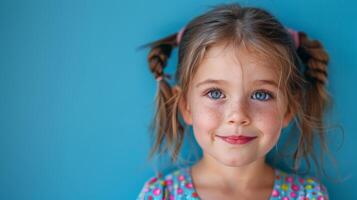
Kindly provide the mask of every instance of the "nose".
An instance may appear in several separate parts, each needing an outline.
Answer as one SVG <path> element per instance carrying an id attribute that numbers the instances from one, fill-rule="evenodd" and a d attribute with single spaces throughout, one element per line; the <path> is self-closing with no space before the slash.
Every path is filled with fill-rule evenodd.
<path id="1" fill-rule="evenodd" d="M 233 125 L 247 125 L 251 123 L 251 120 L 249 116 L 249 105 L 244 100 L 241 100 L 237 101 L 231 102 L 228 108 L 228 114 L 227 118 L 228 120 L 228 124 Z"/>

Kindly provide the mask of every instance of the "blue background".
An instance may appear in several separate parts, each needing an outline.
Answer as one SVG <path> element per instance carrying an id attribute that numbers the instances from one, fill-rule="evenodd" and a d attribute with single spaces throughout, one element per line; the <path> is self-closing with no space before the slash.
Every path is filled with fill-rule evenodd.
<path id="1" fill-rule="evenodd" d="M 208 9 L 207 6 L 230 1 L 191 1 L 187 0 L 175 1 L 68 1 L 7 1 L 1 0 L 0 6 L 0 200 L 83 199 L 135 199 L 146 180 L 154 174 L 156 161 L 149 163 L 146 159 L 150 147 L 148 127 L 153 115 L 156 84 L 146 62 L 147 50 L 137 51 L 137 46 L 176 32 L 190 20 Z M 273 0 L 257 1 L 238 1 L 245 5 L 260 6 L 270 11 L 287 26 L 307 32 L 311 38 L 315 38 L 321 41 L 331 57 L 329 69 L 329 89 L 334 98 L 335 106 L 328 116 L 333 122 L 341 124 L 344 128 L 345 140 L 341 148 L 334 144 L 331 149 L 338 162 L 341 174 L 349 178 L 341 183 L 325 182 L 332 199 L 357 199 L 356 184 L 357 161 L 354 152 L 357 139 L 355 123 L 356 106 L 355 101 L 357 97 L 354 87 L 356 72 L 357 29 L 356 24 L 355 1 L 300 0 L 282 1 Z M 168 71 L 173 71 L 178 57 L 175 49 Z M 332 141 L 342 140 L 337 129 L 330 133 Z M 338 174 L 329 166 L 331 174 Z"/>

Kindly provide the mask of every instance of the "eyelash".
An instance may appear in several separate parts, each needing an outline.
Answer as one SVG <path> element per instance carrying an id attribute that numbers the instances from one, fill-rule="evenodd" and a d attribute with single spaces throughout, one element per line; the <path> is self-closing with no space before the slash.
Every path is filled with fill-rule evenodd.
<path id="1" fill-rule="evenodd" d="M 270 97 L 266 100 L 258 100 L 261 101 L 269 101 L 274 99 L 275 97 L 272 92 L 271 92 L 267 90 L 261 89 L 254 92 L 261 92 L 266 94 Z M 207 92 L 206 91 L 204 96 L 208 96 L 208 99 L 209 98 L 214 101 L 220 100 L 218 99 L 214 99 L 210 97 L 208 95 L 212 92 L 214 91 L 218 91 L 222 93 L 223 94 L 223 92 L 221 90 L 221 89 L 214 87 L 215 88 L 210 88 Z"/>

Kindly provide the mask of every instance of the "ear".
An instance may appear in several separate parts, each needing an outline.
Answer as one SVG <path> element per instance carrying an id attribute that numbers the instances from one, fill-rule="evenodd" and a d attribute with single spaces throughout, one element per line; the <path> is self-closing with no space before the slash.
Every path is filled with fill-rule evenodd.
<path id="1" fill-rule="evenodd" d="M 283 128 L 287 127 L 294 116 L 294 114 L 291 110 L 290 107 L 288 107 L 286 112 L 284 116 L 283 123 Z"/>
<path id="2" fill-rule="evenodd" d="M 179 110 L 186 124 L 191 125 L 192 125 L 192 116 L 191 111 L 186 99 L 185 98 L 182 94 L 182 89 L 178 86 L 174 86 L 172 89 L 173 94 L 175 94 L 179 93 L 179 97 L 180 97 L 178 108 L 179 106 Z"/>

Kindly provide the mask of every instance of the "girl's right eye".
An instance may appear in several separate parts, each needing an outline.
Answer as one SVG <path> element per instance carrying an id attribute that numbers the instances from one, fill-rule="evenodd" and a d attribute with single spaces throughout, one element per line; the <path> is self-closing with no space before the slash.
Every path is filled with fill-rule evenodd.
<path id="1" fill-rule="evenodd" d="M 224 98 L 224 96 L 220 89 L 216 88 L 212 88 L 214 89 L 210 89 L 207 93 L 208 97 L 211 99 L 215 100 L 219 100 L 221 96 L 222 97 L 223 96 Z"/>

